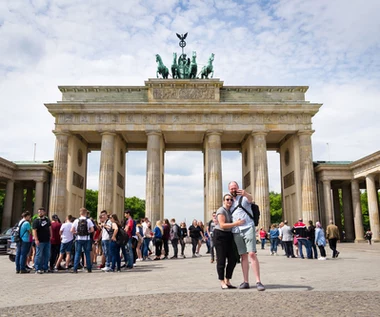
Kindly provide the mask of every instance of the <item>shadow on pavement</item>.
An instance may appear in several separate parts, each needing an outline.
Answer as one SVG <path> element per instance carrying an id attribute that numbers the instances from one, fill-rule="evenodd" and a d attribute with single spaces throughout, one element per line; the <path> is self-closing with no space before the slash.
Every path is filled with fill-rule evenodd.
<path id="1" fill-rule="evenodd" d="M 308 291 L 310 291 L 314 289 L 314 288 L 310 286 L 298 285 L 300 286 L 294 285 L 290 285 L 272 284 L 265 284 L 265 288 L 268 289 L 304 289 Z"/>

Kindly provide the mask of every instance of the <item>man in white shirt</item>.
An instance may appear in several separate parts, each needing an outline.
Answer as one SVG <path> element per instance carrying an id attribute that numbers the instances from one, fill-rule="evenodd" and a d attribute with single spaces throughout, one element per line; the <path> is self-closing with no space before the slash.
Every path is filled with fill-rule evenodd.
<path id="1" fill-rule="evenodd" d="M 94 226 L 92 221 L 86 217 L 87 215 L 87 209 L 83 208 L 80 208 L 80 217 L 74 221 L 71 232 L 76 235 L 74 264 L 73 273 L 78 273 L 77 269 L 79 265 L 80 257 L 82 250 L 84 251 L 86 259 L 86 264 L 88 273 L 92 273 L 92 263 L 90 255 L 91 249 L 92 249 L 90 237 L 90 233 L 94 232 Z"/>
<path id="2" fill-rule="evenodd" d="M 110 232 L 112 224 L 110 220 L 108 218 L 107 212 L 108 211 L 104 210 L 100 213 L 101 220 L 102 236 L 102 242 L 101 240 L 105 267 L 101 269 L 106 272 L 111 271 L 110 265 L 111 261 L 110 242 Z"/>

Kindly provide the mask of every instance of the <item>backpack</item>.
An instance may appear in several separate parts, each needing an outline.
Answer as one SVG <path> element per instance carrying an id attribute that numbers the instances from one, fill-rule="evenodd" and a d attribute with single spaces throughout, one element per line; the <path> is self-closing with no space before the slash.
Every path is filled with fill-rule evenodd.
<path id="1" fill-rule="evenodd" d="M 251 204 L 251 210 L 252 214 L 245 209 L 242 205 L 242 201 L 243 197 L 242 195 L 239 200 L 239 204 L 237 206 L 232 212 L 232 213 L 239 207 L 243 209 L 254 222 L 255 226 L 258 226 L 260 217 L 260 212 L 258 204 L 257 206 L 253 201 Z"/>
<path id="2" fill-rule="evenodd" d="M 131 236 L 135 236 L 136 234 L 136 222 L 137 221 L 133 220 L 133 226 L 131 234 Z"/>
<path id="3" fill-rule="evenodd" d="M 117 244 L 125 246 L 128 242 L 129 238 L 127 233 L 122 226 L 118 226 L 118 231 L 116 235 L 116 242 Z"/>
<path id="4" fill-rule="evenodd" d="M 20 224 L 20 226 L 18 222 L 12 229 L 11 234 L 11 238 L 12 242 L 16 242 L 17 243 L 21 242 L 22 236 L 20 236 L 20 233 L 22 225 L 24 224 L 26 220 L 23 220 Z M 26 232 L 26 231 L 22 234 L 24 235 Z"/>
<path id="5" fill-rule="evenodd" d="M 79 236 L 87 236 L 89 235 L 88 228 L 87 219 L 78 219 L 77 234 Z"/>

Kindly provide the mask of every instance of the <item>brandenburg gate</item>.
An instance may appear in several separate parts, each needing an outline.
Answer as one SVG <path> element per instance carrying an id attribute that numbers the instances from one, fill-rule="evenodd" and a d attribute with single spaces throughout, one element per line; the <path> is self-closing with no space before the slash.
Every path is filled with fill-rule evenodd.
<path id="1" fill-rule="evenodd" d="M 126 171 L 125 156 L 128 151 L 147 150 L 146 191 L 146 214 L 153 222 L 164 217 L 164 151 L 202 151 L 204 159 L 204 209 L 205 219 L 209 219 L 212 212 L 218 209 L 222 202 L 222 174 L 221 151 L 239 150 L 242 155 L 242 187 L 251 193 L 261 210 L 261 225 L 267 228 L 270 224 L 267 150 L 279 151 L 280 156 L 284 218 L 293 224 L 301 214 L 305 220 L 318 220 L 317 194 L 312 157 L 312 118 L 318 111 L 322 104 L 306 102 L 305 96 L 308 86 L 224 86 L 223 80 L 206 78 L 202 79 L 148 79 L 143 86 L 59 86 L 63 100 L 45 105 L 55 119 L 55 129 L 56 141 L 49 211 L 63 217 L 68 214 L 74 214 L 84 205 L 85 197 L 87 166 L 87 154 L 93 150 L 101 150 L 99 182 L 98 211 L 104 210 L 122 215 L 124 204 Z"/>

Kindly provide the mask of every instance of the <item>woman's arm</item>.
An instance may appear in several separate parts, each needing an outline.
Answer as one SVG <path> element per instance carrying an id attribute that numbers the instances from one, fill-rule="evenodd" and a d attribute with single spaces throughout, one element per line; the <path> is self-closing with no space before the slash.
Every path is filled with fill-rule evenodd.
<path id="1" fill-rule="evenodd" d="M 238 219 L 238 220 L 232 223 L 226 223 L 226 220 L 224 215 L 222 214 L 218 214 L 217 217 L 219 224 L 220 228 L 223 229 L 230 229 L 236 226 L 239 226 L 245 223 L 245 220 Z"/>
<path id="2" fill-rule="evenodd" d="M 119 229 L 116 223 L 112 223 L 112 229 L 114 230 L 113 233 L 111 240 L 114 241 L 116 241 L 116 236 L 118 232 Z"/>

